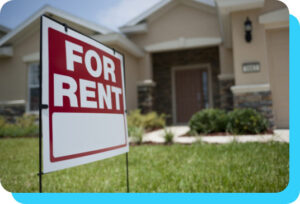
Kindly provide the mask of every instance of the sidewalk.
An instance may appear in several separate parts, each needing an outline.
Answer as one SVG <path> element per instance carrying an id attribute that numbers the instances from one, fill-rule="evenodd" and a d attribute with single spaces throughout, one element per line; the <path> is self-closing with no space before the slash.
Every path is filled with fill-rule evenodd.
<path id="1" fill-rule="evenodd" d="M 279 130 L 274 130 L 274 134 L 252 135 L 241 135 L 235 136 L 231 135 L 221 136 L 181 136 L 185 134 L 189 131 L 189 126 L 171 126 L 165 128 L 174 134 L 174 143 L 187 144 L 191 144 L 199 141 L 207 143 L 222 144 L 230 143 L 234 141 L 242 143 L 249 142 L 266 142 L 273 141 L 284 142 L 289 143 L 289 129 L 285 130 L 277 129 Z M 144 135 L 143 142 L 164 143 L 164 129 L 160 129 L 146 134 Z"/>

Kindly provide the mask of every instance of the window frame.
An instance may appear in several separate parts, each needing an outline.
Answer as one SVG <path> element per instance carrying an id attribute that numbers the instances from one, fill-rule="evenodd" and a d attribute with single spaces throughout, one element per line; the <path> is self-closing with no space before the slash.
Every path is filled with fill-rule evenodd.
<path id="1" fill-rule="evenodd" d="M 35 62 L 32 62 L 27 65 L 28 69 L 27 78 L 27 99 L 26 112 L 30 114 L 39 114 L 39 109 L 35 110 L 30 110 L 31 102 L 31 89 L 36 88 L 40 88 L 40 83 L 37 84 L 39 85 L 35 85 L 31 84 L 30 80 L 31 78 L 32 71 L 31 71 L 34 66 L 37 66 L 40 73 L 39 64 L 39 62 L 37 61 L 33 61 Z"/>

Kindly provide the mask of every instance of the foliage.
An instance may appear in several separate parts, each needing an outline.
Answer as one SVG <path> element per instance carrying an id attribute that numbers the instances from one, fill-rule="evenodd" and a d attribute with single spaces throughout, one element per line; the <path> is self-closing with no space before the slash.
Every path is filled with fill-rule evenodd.
<path id="1" fill-rule="evenodd" d="M 234 134 L 256 134 L 265 132 L 268 128 L 268 122 L 260 113 L 253 109 L 248 108 L 246 109 L 236 109 L 228 113 L 228 120 L 227 131 Z"/>
<path id="2" fill-rule="evenodd" d="M 253 109 L 247 108 L 245 109 L 236 109 L 232 111 L 227 113 L 223 110 L 217 109 L 205 109 L 200 111 L 193 115 L 189 123 L 190 129 L 190 133 L 206 134 L 210 133 L 223 132 L 228 132 L 234 134 L 256 134 L 265 132 L 268 128 L 268 121 L 260 113 Z"/>
<path id="3" fill-rule="evenodd" d="M 37 136 L 39 132 L 38 123 L 37 125 L 36 119 L 37 121 L 37 116 L 35 115 L 29 115 L 25 114 L 22 116 L 17 118 L 15 123 L 13 123 L 6 121 L 4 117 L 0 117 L 0 137 L 10 137 L 29 136 Z"/>
<path id="4" fill-rule="evenodd" d="M 191 132 L 200 134 L 202 133 L 206 134 L 214 132 L 225 132 L 228 119 L 226 112 L 224 110 L 216 109 L 204 109 L 194 114 L 190 120 L 189 123 L 190 128 Z"/>
<path id="5" fill-rule="evenodd" d="M 181 145 L 177 144 L 165 146 L 159 145 L 153 145 L 131 146 L 129 154 L 129 180 L 131 192 L 280 192 L 289 184 L 289 144 L 276 142 L 260 143 L 252 143 L 236 143 L 220 145 L 204 144 Z M 124 154 L 115 157 L 51 173 L 43 176 L 43 191 L 48 192 L 126 192 L 126 182 L 125 159 Z M 38 169 L 38 138 L 19 138 L 15 139 L 0 139 L 0 175 L 1 185 L 10 192 L 38 192 L 38 177 L 36 173 Z"/>
<path id="6" fill-rule="evenodd" d="M 129 137 L 130 137 L 134 140 L 132 141 L 138 144 L 141 144 L 142 142 L 144 131 L 144 129 L 142 127 L 130 126 L 128 128 Z"/>
<path id="7" fill-rule="evenodd" d="M 146 114 L 142 114 L 140 110 L 138 109 L 137 109 L 130 112 L 127 117 L 128 125 L 130 127 L 134 127 L 132 126 L 138 127 L 142 127 L 145 129 L 143 130 L 149 131 L 164 127 L 166 123 L 166 118 L 165 114 L 160 114 L 160 115 L 155 112 L 150 112 Z"/>
<path id="8" fill-rule="evenodd" d="M 169 131 L 166 129 L 164 131 L 164 136 L 165 142 L 166 144 L 170 144 L 173 143 L 174 136 L 173 132 Z"/>

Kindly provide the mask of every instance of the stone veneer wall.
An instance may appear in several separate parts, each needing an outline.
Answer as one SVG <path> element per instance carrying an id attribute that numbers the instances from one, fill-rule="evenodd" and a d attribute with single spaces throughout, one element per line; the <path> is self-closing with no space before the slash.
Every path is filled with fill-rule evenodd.
<path id="1" fill-rule="evenodd" d="M 240 94 L 236 94 L 234 97 L 234 107 L 237 108 L 252 108 L 256 110 L 261 113 L 269 120 L 270 126 L 272 129 L 274 126 L 274 118 L 272 110 L 272 96 L 271 91 L 261 91 L 263 92 L 244 93 Z"/>
<path id="2" fill-rule="evenodd" d="M 25 104 L 0 104 L 0 116 L 2 116 L 8 119 L 9 121 L 14 122 L 16 117 L 21 116 L 25 113 Z"/>
<path id="3" fill-rule="evenodd" d="M 208 47 L 206 48 L 199 48 L 184 50 L 164 52 L 156 53 L 152 54 L 153 79 L 156 84 L 153 95 L 153 109 L 159 113 L 164 113 L 169 116 L 167 121 L 168 125 L 172 123 L 172 87 L 171 68 L 176 66 L 180 66 L 200 64 L 210 64 L 212 73 L 212 79 L 213 101 L 214 107 L 220 107 L 220 98 L 218 78 L 217 77 L 220 72 L 219 61 L 219 54 L 218 47 Z"/>
<path id="4" fill-rule="evenodd" d="M 147 113 L 153 111 L 153 93 L 155 85 L 156 84 L 153 83 L 149 84 L 139 84 L 137 88 L 138 94 L 138 107 L 141 111 L 143 113 Z"/>
<path id="5" fill-rule="evenodd" d="M 234 80 L 232 79 L 222 79 L 224 80 L 219 80 L 220 98 L 220 108 L 224 109 L 228 111 L 233 109 L 233 94 L 230 88 L 234 85 Z"/>

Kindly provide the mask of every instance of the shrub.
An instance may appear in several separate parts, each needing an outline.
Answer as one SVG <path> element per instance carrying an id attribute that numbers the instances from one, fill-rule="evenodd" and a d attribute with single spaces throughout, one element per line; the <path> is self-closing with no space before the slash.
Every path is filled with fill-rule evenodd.
<path id="1" fill-rule="evenodd" d="M 253 109 L 248 108 L 246 109 L 236 109 L 232 111 L 228 114 L 228 120 L 227 131 L 233 134 L 256 134 L 265 132 L 268 128 L 268 122 L 260 113 Z"/>
<path id="2" fill-rule="evenodd" d="M 6 121 L 4 117 L 2 116 L 0 116 L 0 137 L 4 136 L 4 128 L 6 124 Z"/>
<path id="3" fill-rule="evenodd" d="M 150 112 L 146 114 L 141 114 L 141 112 L 138 108 L 137 110 L 132 111 L 127 115 L 128 126 L 133 127 L 133 126 L 138 127 L 143 127 L 146 131 L 150 131 L 155 129 L 162 128 L 165 126 L 166 120 L 166 116 L 163 114 L 159 115 L 155 112 Z"/>
<path id="4" fill-rule="evenodd" d="M 23 136 L 37 136 L 39 132 L 39 128 L 37 122 L 36 124 L 37 117 L 34 115 L 27 115 L 25 114 L 21 117 L 19 117 L 17 118 L 15 123 L 11 123 L 6 121 L 4 117 L 0 117 L 0 136 L 14 137 Z"/>
<path id="5" fill-rule="evenodd" d="M 216 109 L 205 109 L 198 112 L 193 115 L 189 122 L 190 130 L 191 132 L 200 134 L 202 133 L 206 134 L 214 132 L 225 132 L 228 119 L 226 112 L 224 110 Z"/>
<path id="6" fill-rule="evenodd" d="M 134 140 L 132 141 L 138 144 L 141 144 L 142 142 L 144 131 L 145 130 L 141 127 L 131 126 L 129 126 L 128 131 L 129 136 Z"/>
<path id="7" fill-rule="evenodd" d="M 165 135 L 164 136 L 165 142 L 166 144 L 170 144 L 173 143 L 174 135 L 170 130 L 169 132 L 166 128 L 164 131 L 165 131 Z"/>

